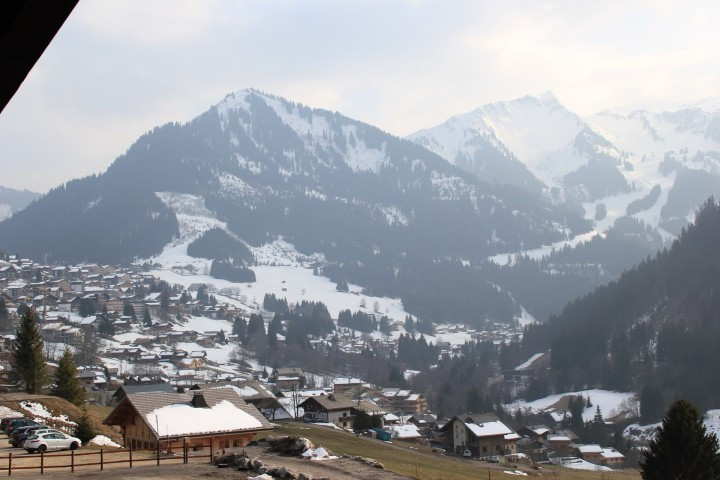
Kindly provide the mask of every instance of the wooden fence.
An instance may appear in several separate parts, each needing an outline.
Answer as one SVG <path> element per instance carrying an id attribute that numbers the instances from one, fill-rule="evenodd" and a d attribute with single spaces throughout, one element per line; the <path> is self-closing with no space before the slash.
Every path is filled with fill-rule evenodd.
<path id="1" fill-rule="evenodd" d="M 11 451 L 7 456 L 0 456 L 0 472 L 7 472 L 7 476 L 12 476 L 13 472 L 26 471 L 38 471 L 42 475 L 47 470 L 68 469 L 73 474 L 78 467 L 99 467 L 100 472 L 108 465 L 131 468 L 139 464 L 145 464 L 153 462 L 158 466 L 165 462 L 178 462 L 186 464 L 195 459 L 207 459 L 211 462 L 214 454 L 212 443 L 208 445 L 188 445 L 185 441 L 182 447 L 174 452 L 170 449 L 140 450 L 135 450 L 131 448 L 127 450 L 114 449 L 109 451 L 102 449 L 91 451 L 71 451 L 67 453 L 41 453 L 37 455 L 29 454 L 14 455 Z M 209 447 L 209 453 L 196 453 L 197 450 L 204 450 L 205 447 Z M 82 470 L 87 472 L 90 468 L 86 468 Z M 62 457 L 68 460 L 63 461 Z"/>

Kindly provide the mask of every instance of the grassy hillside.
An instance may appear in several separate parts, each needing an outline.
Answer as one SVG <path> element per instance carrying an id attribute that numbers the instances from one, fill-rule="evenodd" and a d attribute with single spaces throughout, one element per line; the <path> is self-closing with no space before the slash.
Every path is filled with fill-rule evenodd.
<path id="1" fill-rule="evenodd" d="M 637 471 L 623 471 L 606 473 L 586 472 L 543 465 L 541 469 L 536 469 L 529 465 L 520 463 L 515 467 L 508 464 L 501 466 L 432 452 L 428 447 L 395 441 L 388 443 L 366 437 L 356 436 L 347 432 L 306 424 L 283 422 L 275 430 L 274 435 L 289 435 L 302 436 L 311 440 L 315 445 L 321 445 L 337 454 L 346 454 L 372 458 L 382 463 L 387 470 L 413 478 L 466 480 L 482 478 L 500 479 L 523 478 L 522 476 L 503 473 L 503 470 L 521 470 L 531 477 L 557 478 L 571 480 L 602 480 L 606 479 L 625 480 L 641 479 Z"/>

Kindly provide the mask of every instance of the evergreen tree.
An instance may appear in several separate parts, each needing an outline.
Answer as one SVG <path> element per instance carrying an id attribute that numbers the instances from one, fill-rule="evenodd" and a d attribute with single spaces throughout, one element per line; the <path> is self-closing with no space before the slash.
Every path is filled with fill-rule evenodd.
<path id="1" fill-rule="evenodd" d="M 86 365 L 94 363 L 98 359 L 99 341 L 93 328 L 86 328 L 83 333 L 83 340 L 77 349 L 76 356 L 80 365 Z"/>
<path id="2" fill-rule="evenodd" d="M 640 424 L 645 425 L 659 421 L 664 412 L 664 402 L 659 388 L 658 387 L 646 385 L 642 389 L 640 397 Z"/>
<path id="3" fill-rule="evenodd" d="M 408 315 L 406 315 L 404 323 L 404 327 L 407 332 L 410 333 L 414 332 L 415 328 L 414 326 L 414 322 L 412 316 Z"/>
<path id="4" fill-rule="evenodd" d="M 86 298 L 83 298 L 80 303 L 79 311 L 79 315 L 83 317 L 87 317 L 93 315 L 96 311 L 94 302 L 90 299 Z"/>
<path id="5" fill-rule="evenodd" d="M 90 440 L 96 436 L 96 432 L 94 427 L 93 427 L 91 419 L 86 407 L 83 407 L 82 414 L 75 427 L 73 431 L 73 435 L 82 441 L 83 445 L 87 444 Z"/>
<path id="6" fill-rule="evenodd" d="M 602 445 L 605 445 L 607 440 L 605 432 L 605 422 L 600 409 L 599 404 L 596 408 L 596 412 L 594 417 L 592 421 L 589 425 L 589 434 L 591 442 Z"/>
<path id="7" fill-rule="evenodd" d="M 580 396 L 576 396 L 570 398 L 568 406 L 570 413 L 570 427 L 577 431 L 575 432 L 579 434 L 584 425 L 583 422 L 583 413 L 585 406 L 585 400 Z"/>
<path id="8" fill-rule="evenodd" d="M 233 328 L 232 333 L 238 337 L 238 343 L 244 343 L 246 338 L 247 330 L 247 324 L 244 318 L 238 315 L 233 322 Z"/>
<path id="9" fill-rule="evenodd" d="M 149 327 L 153 324 L 149 309 L 146 308 L 143 315 L 143 324 L 144 326 Z"/>
<path id="10" fill-rule="evenodd" d="M 84 398 L 84 391 L 77 375 L 77 371 L 70 348 L 66 347 L 55 371 L 54 376 L 54 385 L 51 390 L 51 394 L 62 398 L 76 405 L 82 405 Z"/>
<path id="11" fill-rule="evenodd" d="M 0 297 L 0 331 L 3 332 L 7 331 L 12 327 L 10 316 L 3 299 Z"/>
<path id="12" fill-rule="evenodd" d="M 28 308 L 23 315 L 16 331 L 16 339 L 13 351 L 13 364 L 12 377 L 14 381 L 23 386 L 26 393 L 39 394 L 48 381 L 48 375 L 46 369 L 46 363 L 43 352 L 43 340 L 36 319 L 36 311 Z"/>
<path id="13" fill-rule="evenodd" d="M 670 479 L 693 480 L 709 480 L 720 479 L 720 456 L 718 456 L 718 440 L 714 433 L 707 433 L 700 414 L 694 406 L 685 400 L 678 400 L 670 407 L 665 416 L 654 440 L 650 442 L 649 448 L 646 452 L 640 466 L 641 477 L 645 480 L 661 480 Z"/>
<path id="14" fill-rule="evenodd" d="M 132 304 L 128 302 L 125 302 L 123 306 L 123 315 L 126 316 L 135 317 L 135 310 Z"/>
<path id="15" fill-rule="evenodd" d="M 349 287 L 347 281 L 343 279 L 342 279 L 337 282 L 336 286 L 336 290 L 342 292 L 347 292 L 349 291 Z"/>

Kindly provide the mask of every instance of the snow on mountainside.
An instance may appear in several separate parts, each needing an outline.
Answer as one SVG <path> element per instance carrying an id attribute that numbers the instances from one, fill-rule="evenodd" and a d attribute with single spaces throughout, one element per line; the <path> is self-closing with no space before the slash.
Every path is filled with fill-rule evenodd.
<path id="1" fill-rule="evenodd" d="M 10 205 L 6 204 L 0 204 L 0 221 L 10 217 L 12 214 L 12 209 Z"/>
<path id="2" fill-rule="evenodd" d="M 452 163 L 462 165 L 464 158 L 473 157 L 483 141 L 489 142 L 496 148 L 519 160 L 540 180 L 548 187 L 562 186 L 566 175 L 587 164 L 590 153 L 578 143 L 586 141 L 587 125 L 582 119 L 562 106 L 551 92 L 537 97 L 527 96 L 516 100 L 489 104 L 468 113 L 455 116 L 443 124 L 433 128 L 422 130 L 409 136 L 410 139 L 434 151 Z M 613 148 L 600 141 L 598 145 L 591 145 L 595 151 L 617 156 Z"/>
<path id="3" fill-rule="evenodd" d="M 150 262 L 153 266 L 152 274 L 163 280 L 188 287 L 192 284 L 206 284 L 220 291 L 223 299 L 234 305 L 252 310 L 260 308 L 265 294 L 273 294 L 292 303 L 306 301 L 324 302 L 334 317 L 343 309 L 361 310 L 371 314 L 374 310 L 398 321 L 404 320 L 406 313 L 400 300 L 362 294 L 360 286 L 350 285 L 350 292 L 337 292 L 335 284 L 326 277 L 314 275 L 310 266 L 317 262 L 324 262 L 323 254 L 305 255 L 298 252 L 292 244 L 280 239 L 255 247 L 249 247 L 257 263 L 252 268 L 256 275 L 256 281 L 252 283 L 236 283 L 211 277 L 208 273 L 213 260 L 189 256 L 186 251 L 189 244 L 213 228 L 219 228 L 233 235 L 227 228 L 227 224 L 219 220 L 206 208 L 203 197 L 186 194 L 166 192 L 155 193 L 177 216 L 180 236 L 167 245 L 159 255 L 138 262 Z"/>
<path id="4" fill-rule="evenodd" d="M 543 191 L 554 201 L 569 201 L 582 205 L 586 219 L 595 222 L 594 231 L 601 234 L 609 229 L 618 218 L 628 215 L 644 222 L 657 230 L 664 239 L 671 239 L 693 218 L 695 209 L 708 195 L 720 193 L 720 98 L 675 105 L 664 104 L 608 110 L 584 119 L 567 110 L 551 93 L 536 97 L 524 97 L 516 100 L 489 104 L 468 113 L 455 116 L 443 124 L 408 136 L 411 140 L 434 151 L 449 161 L 483 178 L 487 172 L 466 160 L 488 154 L 488 143 L 502 154 L 506 170 L 490 180 L 516 185 L 514 161 L 521 161 L 544 186 Z M 592 236 L 584 234 L 553 245 L 557 248 L 586 241 Z M 552 244 L 530 252 L 536 258 L 550 252 Z M 498 263 L 506 263 L 509 254 L 503 253 L 491 258 Z"/>

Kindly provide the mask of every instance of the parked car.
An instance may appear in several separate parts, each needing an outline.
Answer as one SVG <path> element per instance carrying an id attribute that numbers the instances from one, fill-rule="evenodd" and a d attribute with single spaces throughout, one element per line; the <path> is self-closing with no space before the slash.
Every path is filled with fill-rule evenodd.
<path id="1" fill-rule="evenodd" d="M 7 417 L 0 420 L 0 429 L 5 432 L 5 429 L 9 423 L 15 420 L 19 420 L 24 418 L 26 417 L 22 417 L 18 416 L 19 417 Z"/>
<path id="2" fill-rule="evenodd" d="M 472 452 L 469 450 L 467 449 L 463 451 L 463 457 L 470 458 L 472 456 Z"/>
<path id="3" fill-rule="evenodd" d="M 41 453 L 52 450 L 62 450 L 67 449 L 74 450 L 80 447 L 82 442 L 77 438 L 58 432 L 50 432 L 31 436 L 25 441 L 24 448 L 29 453 L 39 452 Z"/>
<path id="4" fill-rule="evenodd" d="M 31 428 L 17 435 L 17 439 L 13 433 L 11 440 L 15 440 L 15 442 L 11 441 L 10 443 L 15 447 L 23 447 L 24 443 L 29 437 L 43 433 L 48 433 L 52 432 L 63 433 L 45 425 L 41 426 L 43 427 L 37 428 Z"/>
<path id="5" fill-rule="evenodd" d="M 486 460 L 490 463 L 499 463 L 499 457 L 495 456 L 491 456 Z"/>
<path id="6" fill-rule="evenodd" d="M 23 441 L 27 438 L 31 432 L 40 429 L 49 429 L 50 427 L 46 425 L 26 425 L 28 426 L 17 427 L 9 436 L 9 442 L 12 446 L 17 447 L 21 446 Z"/>
<path id="7" fill-rule="evenodd" d="M 20 427 L 38 424 L 39 423 L 26 418 L 17 419 L 9 422 L 5 429 L 6 435 L 10 436 L 14 430 Z"/>

